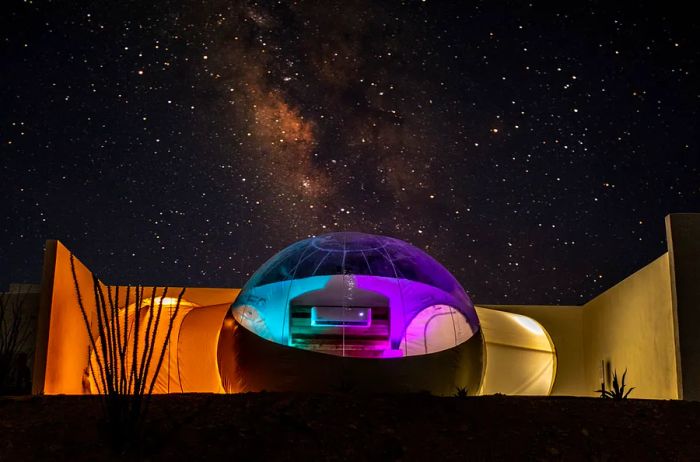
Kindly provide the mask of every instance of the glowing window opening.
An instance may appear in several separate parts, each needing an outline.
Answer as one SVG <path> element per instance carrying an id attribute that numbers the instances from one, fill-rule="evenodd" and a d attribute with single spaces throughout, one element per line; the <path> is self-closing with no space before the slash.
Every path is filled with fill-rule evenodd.
<path id="1" fill-rule="evenodd" d="M 371 327 L 371 308 L 349 307 L 317 307 L 315 306 L 311 308 L 311 326 L 316 327 Z"/>
<path id="2" fill-rule="evenodd" d="M 514 321 L 527 330 L 533 334 L 537 336 L 547 336 L 542 326 L 535 320 L 525 316 L 514 314 L 512 316 Z"/>

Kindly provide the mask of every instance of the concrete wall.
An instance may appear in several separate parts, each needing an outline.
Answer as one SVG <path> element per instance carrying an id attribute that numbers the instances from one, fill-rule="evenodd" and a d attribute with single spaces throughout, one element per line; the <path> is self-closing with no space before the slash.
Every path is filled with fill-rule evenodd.
<path id="1" fill-rule="evenodd" d="M 535 319 L 547 330 L 555 346 L 557 354 L 557 377 L 552 391 L 553 395 L 598 396 L 595 392 L 600 386 L 603 369 L 601 361 L 609 363 L 610 370 L 617 370 L 620 376 L 627 369 L 627 385 L 636 387 L 631 396 L 637 398 L 676 399 L 683 397 L 680 387 L 675 319 L 676 311 L 672 296 L 671 265 L 668 252 L 581 307 L 539 306 L 484 306 L 489 308 L 521 314 Z M 689 361 L 684 368 L 688 382 L 695 380 L 699 383 L 692 388 L 700 393 L 700 377 L 696 375 L 691 378 L 692 371 L 700 371 L 700 367 L 689 367 L 691 361 L 700 366 L 700 343 L 694 327 L 700 325 L 700 320 L 693 320 L 693 316 L 700 315 L 700 308 L 693 309 L 691 300 L 700 300 L 700 294 L 684 295 L 687 308 L 680 317 L 682 325 L 689 326 L 685 336 Z M 698 282 L 694 284 L 684 281 L 686 292 L 700 289 Z M 700 274 L 700 270 L 691 273 L 685 267 L 681 273 L 686 276 Z M 697 256 L 692 262 L 700 262 Z"/>
<path id="2" fill-rule="evenodd" d="M 627 368 L 627 384 L 636 387 L 631 396 L 637 398 L 676 399 L 680 397 L 676 366 L 676 347 L 674 321 L 674 309 L 672 301 L 669 256 L 665 254 L 587 303 L 583 306 L 584 374 L 584 394 L 594 395 L 593 391 L 601 386 L 601 361 L 608 361 L 612 370 L 617 370 L 620 376 Z"/>
<path id="3" fill-rule="evenodd" d="M 666 217 L 667 238 L 671 270 L 672 290 L 672 298 L 675 311 L 675 319 L 677 335 L 676 344 L 679 353 L 678 370 L 678 377 L 680 394 L 683 399 L 700 400 L 700 214 L 685 214 L 672 214 Z"/>
<path id="4" fill-rule="evenodd" d="M 558 371 L 552 394 L 595 396 L 602 378 L 609 383 L 610 378 L 601 362 L 607 362 L 610 370 L 617 370 L 620 375 L 627 368 L 627 385 L 636 387 L 631 396 L 637 398 L 676 399 L 700 400 L 700 245 L 700 214 L 672 214 L 666 217 L 668 252 L 590 301 L 582 307 L 481 305 L 488 308 L 522 314 L 536 320 L 548 331 L 557 349 Z"/>
<path id="5" fill-rule="evenodd" d="M 89 338 L 82 313 L 78 306 L 74 282 L 71 269 L 69 250 L 58 241 L 53 240 L 46 243 L 41 296 L 37 328 L 37 338 L 33 379 L 33 394 L 55 394 L 59 393 L 78 394 L 83 392 L 83 378 L 87 376 Z M 83 302 L 88 318 L 92 317 L 95 307 L 92 291 L 93 285 L 93 275 L 79 260 L 75 259 L 75 269 L 77 282 L 81 288 Z"/>
<path id="6" fill-rule="evenodd" d="M 588 391 L 583 384 L 583 362 L 582 313 L 581 307 L 573 306 L 482 305 L 478 306 L 519 314 L 530 317 L 540 323 L 546 330 L 554 344 L 557 356 L 557 373 L 551 395 L 586 395 Z"/>

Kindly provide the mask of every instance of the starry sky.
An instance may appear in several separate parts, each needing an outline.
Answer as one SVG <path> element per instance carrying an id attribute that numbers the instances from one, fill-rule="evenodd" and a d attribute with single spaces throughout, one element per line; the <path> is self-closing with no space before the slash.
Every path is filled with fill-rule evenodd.
<path id="1" fill-rule="evenodd" d="M 581 304 L 665 252 L 664 216 L 670 212 L 700 212 L 698 25 L 688 10 L 671 2 L 636 3 L 627 7 L 603 1 L 552 6 L 542 2 L 330 1 L 304 2 L 168 1 L 73 2 L 7 0 L 1 5 L 0 166 L 0 290 L 12 282 L 39 282 L 44 240 L 60 239 L 106 282 L 238 287 L 271 255 L 296 240 L 325 232 L 351 230 L 396 236 L 428 251 L 455 275 L 477 303 Z"/>

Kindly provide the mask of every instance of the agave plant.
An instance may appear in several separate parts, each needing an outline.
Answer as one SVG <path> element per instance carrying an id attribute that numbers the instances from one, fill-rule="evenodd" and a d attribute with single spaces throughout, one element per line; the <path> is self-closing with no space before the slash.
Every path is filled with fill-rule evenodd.
<path id="1" fill-rule="evenodd" d="M 618 379 L 618 375 L 615 369 L 613 374 L 612 389 L 607 391 L 604 387 L 595 391 L 601 394 L 601 398 L 609 398 L 614 400 L 618 400 L 627 399 L 629 395 L 635 387 L 628 388 L 625 382 L 626 378 L 627 369 L 626 368 L 623 374 L 621 380 Z"/>
<path id="2" fill-rule="evenodd" d="M 460 387 L 458 386 L 454 388 L 456 388 L 456 393 L 455 391 L 454 397 L 461 398 L 466 398 L 468 395 L 468 388 L 466 387 Z"/>

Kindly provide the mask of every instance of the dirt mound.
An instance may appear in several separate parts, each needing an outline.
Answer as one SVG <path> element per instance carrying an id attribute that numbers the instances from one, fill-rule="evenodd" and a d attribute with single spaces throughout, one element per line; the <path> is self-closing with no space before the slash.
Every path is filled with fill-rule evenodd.
<path id="1" fill-rule="evenodd" d="M 590 398 L 541 398 L 494 396 L 459 398 L 443 398 L 420 394 L 388 395 L 251 393 L 236 395 L 166 395 L 153 397 L 141 457 L 150 460 L 280 460 L 284 461 L 321 460 L 441 461 L 446 460 L 544 460 L 598 461 L 613 460 L 700 460 L 700 402 L 633 400 L 622 402 Z M 96 397 L 53 396 L 0 399 L 0 460 L 97 460 L 109 458 L 109 451 L 101 438 L 101 407 Z"/>

